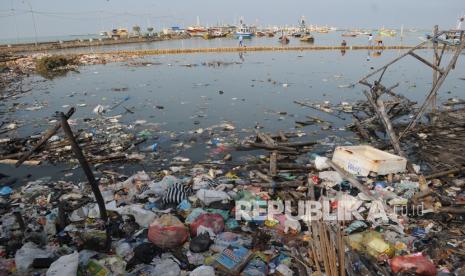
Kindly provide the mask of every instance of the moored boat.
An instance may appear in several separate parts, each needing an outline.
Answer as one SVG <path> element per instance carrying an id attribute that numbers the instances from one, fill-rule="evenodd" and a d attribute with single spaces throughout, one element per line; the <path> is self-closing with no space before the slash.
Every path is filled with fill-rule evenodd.
<path id="1" fill-rule="evenodd" d="M 397 35 L 395 34 L 397 34 L 395 30 L 391 30 L 382 28 L 382 29 L 379 30 L 379 35 L 382 36 L 388 36 L 392 37 Z"/>
<path id="2" fill-rule="evenodd" d="M 208 33 L 208 29 L 200 25 L 200 20 L 198 16 L 197 17 L 197 24 L 193 26 L 189 26 L 186 31 L 192 36 L 195 37 L 202 37 L 206 34 Z"/>
<path id="3" fill-rule="evenodd" d="M 240 21 L 240 24 L 235 33 L 235 35 L 237 38 L 241 37 L 245 39 L 246 38 L 251 38 L 254 36 L 255 28 L 247 25 L 243 23 L 242 18 Z"/>
<path id="4" fill-rule="evenodd" d="M 302 42 L 304 42 L 313 43 L 314 41 L 314 37 L 311 35 L 310 34 L 302 36 L 299 40 Z"/>
<path id="5" fill-rule="evenodd" d="M 293 37 L 302 38 L 306 36 L 311 36 L 310 33 L 307 28 L 306 25 L 304 16 L 303 15 L 299 21 L 299 29 L 298 31 L 293 33 L 292 35 Z"/>
<path id="6" fill-rule="evenodd" d="M 196 37 L 202 37 L 209 32 L 208 31 L 206 28 L 199 26 L 191 26 L 189 27 L 188 27 L 187 31 L 191 36 Z"/>
<path id="7" fill-rule="evenodd" d="M 278 39 L 281 44 L 288 44 L 290 41 L 288 37 L 284 34 L 284 31 L 282 31 L 282 34 Z"/>
<path id="8" fill-rule="evenodd" d="M 344 37 L 356 37 L 358 34 L 354 32 L 348 32 L 346 33 L 342 33 L 341 36 Z"/>

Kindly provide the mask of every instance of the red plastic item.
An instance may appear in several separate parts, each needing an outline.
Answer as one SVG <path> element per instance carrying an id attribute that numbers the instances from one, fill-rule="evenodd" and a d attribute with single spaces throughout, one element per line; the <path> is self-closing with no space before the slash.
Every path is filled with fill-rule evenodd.
<path id="1" fill-rule="evenodd" d="M 173 248 L 177 247 L 181 245 L 187 240 L 189 235 L 188 230 L 180 220 L 175 217 L 171 215 L 164 215 L 154 221 L 149 227 L 148 234 L 148 239 L 154 244 L 161 248 Z"/>
<path id="2" fill-rule="evenodd" d="M 434 276 L 437 274 L 437 270 L 434 264 L 428 259 L 422 255 L 409 255 L 405 256 L 396 256 L 390 260 L 390 264 L 391 268 L 394 273 L 405 272 L 415 272 L 416 275 L 423 276 Z"/>
<path id="3" fill-rule="evenodd" d="M 218 214 L 210 213 L 205 213 L 200 215 L 191 223 L 190 228 L 191 236 L 193 237 L 197 236 L 197 231 L 198 227 L 203 226 L 207 228 L 211 228 L 215 234 L 217 234 L 223 232 L 224 228 L 224 220 L 222 216 Z"/>

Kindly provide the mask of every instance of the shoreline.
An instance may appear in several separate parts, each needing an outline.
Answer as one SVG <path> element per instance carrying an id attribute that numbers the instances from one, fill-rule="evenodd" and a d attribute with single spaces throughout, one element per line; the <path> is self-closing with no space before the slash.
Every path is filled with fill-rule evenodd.
<path id="1" fill-rule="evenodd" d="M 171 40 L 185 39 L 188 37 L 182 36 L 161 36 L 157 37 L 151 37 L 147 38 L 143 37 L 135 37 L 124 39 L 117 39 L 119 40 L 110 39 L 80 40 L 69 40 L 60 42 L 58 41 L 40 42 L 36 44 L 34 43 L 6 44 L 0 45 L 0 54 L 13 53 L 31 53 L 52 50 L 72 49 L 89 47 L 93 47 L 115 45 L 121 45 L 143 43 L 148 43 L 160 41 Z"/>

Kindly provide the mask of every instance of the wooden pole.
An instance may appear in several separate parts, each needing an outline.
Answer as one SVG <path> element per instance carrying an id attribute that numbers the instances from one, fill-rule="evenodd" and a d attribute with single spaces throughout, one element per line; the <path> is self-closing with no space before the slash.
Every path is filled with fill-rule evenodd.
<path id="1" fill-rule="evenodd" d="M 436 39 L 434 39 L 433 42 L 433 47 L 434 51 L 433 56 L 433 64 L 438 67 L 439 67 L 439 64 L 440 60 L 438 54 L 438 43 Z M 433 75 L 432 88 L 434 88 L 437 82 L 438 78 L 438 72 L 433 67 Z M 436 101 L 437 99 L 436 94 L 435 94 L 432 100 L 432 109 L 434 113 L 436 110 Z M 433 29 L 433 36 L 435 36 L 437 34 L 438 30 L 438 25 L 435 25 Z"/>
<path id="2" fill-rule="evenodd" d="M 70 142 L 71 147 L 83 170 L 88 180 L 91 187 L 99 208 L 100 214 L 101 219 L 104 221 L 105 225 L 107 238 L 106 243 L 106 249 L 109 250 L 111 243 L 111 237 L 109 233 L 108 223 L 108 219 L 104 200 L 99 188 L 98 184 L 88 163 L 84 156 L 82 151 L 75 139 L 72 131 L 67 121 L 67 117 L 64 113 L 60 113 L 62 127 L 66 135 Z"/>
<path id="3" fill-rule="evenodd" d="M 444 72 L 437 80 L 437 81 L 433 87 L 417 113 L 409 124 L 404 130 L 399 137 L 399 139 L 403 137 L 410 129 L 414 127 L 423 114 L 426 108 L 429 104 L 432 98 L 434 97 L 446 78 L 449 73 L 455 65 L 457 60 L 465 46 L 464 32 L 462 31 L 460 35 L 460 44 L 457 48 L 452 58 Z"/>

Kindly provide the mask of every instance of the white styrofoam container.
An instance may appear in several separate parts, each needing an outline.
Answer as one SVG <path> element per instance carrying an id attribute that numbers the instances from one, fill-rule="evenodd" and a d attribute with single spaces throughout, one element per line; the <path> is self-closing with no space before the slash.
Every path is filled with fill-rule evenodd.
<path id="1" fill-rule="evenodd" d="M 380 175 L 384 175 L 394 173 L 404 172 L 406 169 L 407 160 L 402 157 L 386 152 L 380 150 L 370 146 L 362 145 L 364 146 L 341 146 L 336 148 L 333 155 L 332 161 L 350 173 L 361 176 L 367 176 L 370 172 L 374 172 Z"/>

